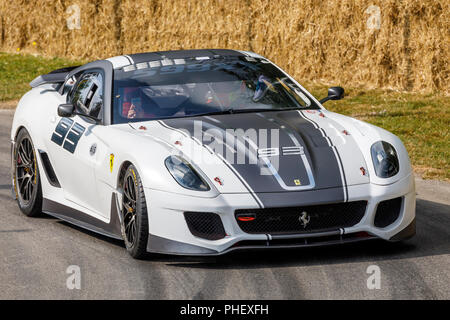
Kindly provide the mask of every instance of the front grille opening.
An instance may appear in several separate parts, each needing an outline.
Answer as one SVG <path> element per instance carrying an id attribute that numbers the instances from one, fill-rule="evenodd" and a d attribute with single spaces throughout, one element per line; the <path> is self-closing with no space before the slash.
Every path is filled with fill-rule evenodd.
<path id="1" fill-rule="evenodd" d="M 189 229 L 192 234 L 197 237 L 209 240 L 216 240 L 224 238 L 226 235 L 223 224 L 219 215 L 214 213 L 204 212 L 184 212 L 184 216 Z"/>
<path id="2" fill-rule="evenodd" d="M 252 234 L 281 234 L 306 233 L 320 231 L 336 230 L 340 228 L 344 228 L 353 226 L 360 222 L 366 212 L 367 201 L 355 201 L 351 202 L 330 204 L 298 207 L 274 208 L 252 209 L 241 209 L 235 211 L 236 220 L 239 226 L 244 232 Z M 250 221 L 242 221 L 237 218 L 251 214 L 254 219 Z"/>
<path id="3" fill-rule="evenodd" d="M 398 218 L 400 214 L 403 199 L 404 198 L 401 197 L 383 201 L 379 203 L 377 209 L 374 221 L 374 225 L 379 228 L 383 228 L 388 226 L 395 222 Z"/>

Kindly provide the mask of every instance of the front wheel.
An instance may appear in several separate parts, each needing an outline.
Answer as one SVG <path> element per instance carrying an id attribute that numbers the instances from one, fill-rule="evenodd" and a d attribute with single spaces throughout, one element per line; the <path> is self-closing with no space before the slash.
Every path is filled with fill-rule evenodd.
<path id="1" fill-rule="evenodd" d="M 13 180 L 18 204 L 21 211 L 26 215 L 30 217 L 39 215 L 42 211 L 42 192 L 36 154 L 32 140 L 27 130 L 23 128 L 18 133 L 14 150 L 14 175 Z"/>
<path id="2" fill-rule="evenodd" d="M 142 259 L 147 254 L 146 250 L 149 232 L 147 209 L 146 201 L 144 191 L 139 174 L 134 166 L 130 164 L 125 173 L 122 182 L 122 188 L 123 192 L 122 201 L 122 208 L 121 212 L 123 222 L 122 231 L 127 251 L 134 259 Z"/>

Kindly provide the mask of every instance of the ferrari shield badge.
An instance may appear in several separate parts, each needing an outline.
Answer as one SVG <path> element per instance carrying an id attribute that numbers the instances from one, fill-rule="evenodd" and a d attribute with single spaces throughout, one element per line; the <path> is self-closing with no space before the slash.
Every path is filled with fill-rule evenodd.
<path id="1" fill-rule="evenodd" d="M 114 162 L 114 154 L 110 154 L 109 165 L 110 163 L 110 171 L 112 174 Z"/>
<path id="2" fill-rule="evenodd" d="M 308 227 L 307 226 L 310 221 L 310 217 L 306 211 L 304 211 L 300 214 L 299 219 L 299 221 L 304 228 Z"/>

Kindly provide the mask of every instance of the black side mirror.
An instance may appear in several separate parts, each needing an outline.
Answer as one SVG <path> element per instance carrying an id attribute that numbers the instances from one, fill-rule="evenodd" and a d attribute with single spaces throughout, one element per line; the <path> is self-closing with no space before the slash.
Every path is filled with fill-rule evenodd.
<path id="1" fill-rule="evenodd" d="M 321 104 L 329 100 L 339 100 L 343 98 L 344 96 L 344 89 L 341 87 L 337 86 L 335 87 L 330 87 L 328 90 L 328 96 L 320 100 L 320 102 Z"/>
<path id="2" fill-rule="evenodd" d="M 101 123 L 101 119 L 95 117 L 87 114 L 80 113 L 76 111 L 74 105 L 71 103 L 65 103 L 67 104 L 62 104 L 58 106 L 57 112 L 60 117 L 70 117 L 76 115 L 82 116 L 94 120 L 97 124 Z"/>
<path id="3" fill-rule="evenodd" d="M 60 117 L 70 117 L 74 115 L 74 107 L 72 103 L 65 103 L 67 104 L 62 104 L 58 106 L 57 112 Z"/>

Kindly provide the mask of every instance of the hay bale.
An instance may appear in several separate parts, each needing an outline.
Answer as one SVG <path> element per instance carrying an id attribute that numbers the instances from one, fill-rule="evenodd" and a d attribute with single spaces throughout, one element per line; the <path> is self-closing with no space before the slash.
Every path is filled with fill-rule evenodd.
<path id="1" fill-rule="evenodd" d="M 294 0 L 187 0 L 164 1 L 160 0 L 78 0 L 73 2 L 65 1 L 40 0 L 34 1 L 17 0 L 0 2 L 0 49 L 4 51 L 20 51 L 37 53 L 49 56 L 65 56 L 70 58 L 97 59 L 125 53 L 178 49 L 203 48 L 228 48 L 254 51 L 268 57 L 299 79 L 352 86 L 391 88 L 397 90 L 433 92 L 438 90 L 450 93 L 449 65 L 450 13 L 450 2 L 446 0 L 405 0 L 400 2 L 395 0 L 342 0 L 338 1 Z M 76 3 L 80 7 L 81 28 L 72 30 L 67 28 L 68 7 Z M 378 6 L 381 20 L 380 29 L 368 29 L 368 23 L 376 21 L 374 5 Z"/>

